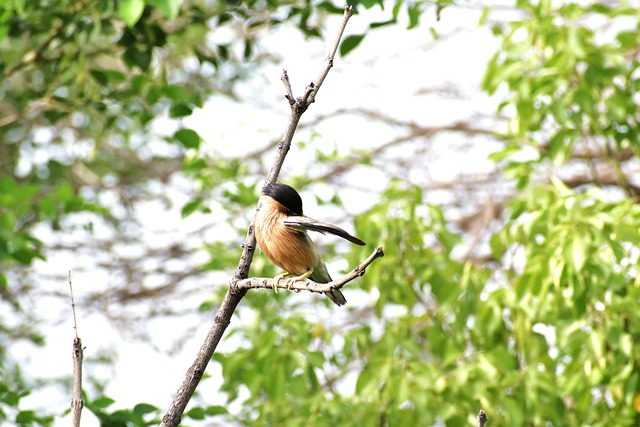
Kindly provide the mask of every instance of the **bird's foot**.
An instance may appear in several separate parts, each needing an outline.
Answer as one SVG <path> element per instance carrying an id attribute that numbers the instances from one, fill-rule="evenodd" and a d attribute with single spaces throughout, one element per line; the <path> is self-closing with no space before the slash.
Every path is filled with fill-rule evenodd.
<path id="1" fill-rule="evenodd" d="M 285 280 L 285 284 L 288 290 L 292 290 L 292 287 L 294 284 L 298 279 L 299 278 L 295 277 L 293 278 L 289 278 Z"/>
<path id="2" fill-rule="evenodd" d="M 296 281 L 303 281 L 307 280 L 309 276 L 313 273 L 313 270 L 310 270 L 299 276 L 287 279 L 286 280 L 285 284 L 287 285 L 287 290 L 292 290 L 292 287 Z M 299 293 L 299 290 L 295 290 L 298 291 Z"/>
<path id="3" fill-rule="evenodd" d="M 274 277 L 273 282 L 273 289 L 276 294 L 278 293 L 278 286 L 281 280 L 286 277 L 290 275 L 290 273 L 282 273 Z M 292 279 L 286 279 L 285 283 L 287 283 L 287 282 Z"/>

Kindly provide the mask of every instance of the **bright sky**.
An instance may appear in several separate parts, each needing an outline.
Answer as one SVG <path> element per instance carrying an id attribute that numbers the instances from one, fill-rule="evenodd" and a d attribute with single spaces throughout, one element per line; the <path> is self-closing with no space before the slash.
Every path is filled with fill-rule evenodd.
<path id="1" fill-rule="evenodd" d="M 478 90 L 487 60 L 498 45 L 488 29 L 477 27 L 480 11 L 452 8 L 443 11 L 440 23 L 435 21 L 432 11 L 425 13 L 423 26 L 407 32 L 402 25 L 370 32 L 358 48 L 344 59 L 337 59 L 314 104 L 302 119 L 307 122 L 319 114 L 326 114 L 341 108 L 371 108 L 392 117 L 414 120 L 423 125 L 447 124 L 470 116 L 479 111 L 493 112 L 496 104 Z M 179 303 L 193 307 L 194 315 L 177 319 L 151 319 L 149 326 L 157 349 L 127 339 L 93 307 L 77 306 L 79 332 L 86 347 L 85 358 L 93 358 L 101 351 L 119 354 L 114 371 L 85 371 L 85 380 L 90 375 L 111 379 L 105 394 L 116 399 L 116 407 L 131 407 L 137 403 L 146 402 L 166 409 L 210 326 L 196 311 L 200 299 L 192 298 Z M 296 30 L 282 28 L 262 40 L 269 50 L 277 51 L 283 59 L 282 63 L 266 67 L 262 73 L 238 90 L 253 102 L 237 103 L 221 97 L 211 99 L 203 110 L 195 112 L 185 123 L 197 130 L 206 142 L 206 149 L 237 155 L 260 148 L 269 141 L 280 137 L 287 123 L 289 111 L 280 77 L 283 67 L 288 70 L 295 96 L 299 95 L 307 83 L 315 78 L 326 56 L 327 44 L 317 40 L 305 41 Z M 73 332 L 70 312 L 68 322 L 43 326 L 48 345 L 41 350 L 26 344 L 19 344 L 10 349 L 17 360 L 24 360 L 25 371 L 34 377 L 59 378 L 70 375 L 72 367 L 71 350 Z M 331 151 L 335 144 L 342 152 L 376 145 L 398 135 L 394 129 L 359 118 L 346 117 L 323 122 L 321 127 L 299 133 L 294 141 L 313 131 L 320 135 L 320 142 Z M 456 146 L 464 142 L 463 137 L 448 135 L 433 139 L 435 154 L 428 167 L 431 177 L 448 181 L 457 174 L 492 167 L 486 156 L 493 146 L 470 146 L 467 161 L 460 159 Z M 179 211 L 159 211 L 157 205 L 149 205 L 140 212 L 157 221 L 143 241 L 153 245 L 162 245 L 180 238 L 184 231 L 196 228 L 198 220 L 211 222 L 212 218 L 193 216 L 180 223 Z M 101 254 L 76 254 L 72 255 L 50 255 L 47 263 L 39 262 L 33 267 L 42 272 L 56 272 L 81 269 L 87 260 Z M 110 278 L 87 271 L 75 273 L 73 278 L 76 301 L 96 290 L 108 287 Z M 32 394 L 28 399 L 29 406 L 47 407 L 49 411 L 59 413 L 69 406 L 70 395 L 60 395 L 59 388 Z M 352 17 L 345 35 L 364 33 L 370 22 L 384 20 L 386 15 L 375 11 Z M 39 304 L 43 317 L 50 313 L 53 319 L 63 318 L 70 306 L 59 298 L 43 297 Z M 309 166 L 307 159 L 293 148 L 287 158 L 281 177 L 301 173 Z M 453 86 L 463 93 L 463 99 L 447 99 L 437 95 L 421 95 L 420 90 Z M 169 355 L 159 349 L 167 349 L 188 328 L 195 328 L 178 353 Z M 383 186 L 386 177 L 369 172 L 366 178 L 350 175 L 349 180 L 360 180 L 370 186 Z M 153 228 L 160 229 L 168 222 L 178 223 L 179 228 L 173 236 L 153 232 Z M 216 381 L 209 380 L 202 383 L 198 391 L 209 396 L 215 395 Z M 427 25 L 431 25 L 447 39 L 434 44 Z M 98 426 L 97 421 L 86 409 L 83 413 L 83 426 Z M 232 350 L 237 343 L 232 340 L 223 340 L 220 350 Z M 172 132 L 174 125 L 165 121 L 157 123 L 158 129 Z M 313 201 L 305 198 L 305 212 L 316 210 Z M 67 291 L 68 283 L 57 283 L 60 294 Z M 218 378 L 217 366 L 209 365 L 208 372 Z M 338 17 L 331 20 L 327 28 L 337 28 Z M 49 235 L 41 238 L 61 241 L 64 237 Z M 61 419 L 55 425 L 67 426 L 69 419 Z M 358 209 L 349 205 L 351 197 L 343 197 L 348 208 Z M 178 192 L 171 197 L 184 197 Z"/>

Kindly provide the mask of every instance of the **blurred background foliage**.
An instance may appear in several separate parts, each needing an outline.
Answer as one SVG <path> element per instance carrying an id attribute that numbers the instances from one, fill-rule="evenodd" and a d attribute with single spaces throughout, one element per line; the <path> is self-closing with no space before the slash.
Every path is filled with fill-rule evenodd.
<path id="1" fill-rule="evenodd" d="M 640 7 L 636 2 L 588 2 L 517 1 L 481 4 L 443 1 L 350 1 L 357 13 L 381 8 L 387 18 L 343 39 L 340 54 L 356 52 L 369 34 L 402 24 L 407 30 L 429 27 L 424 20 L 451 19 L 464 8 L 478 8 L 481 26 L 488 26 L 502 45 L 487 64 L 481 88 L 501 101 L 489 120 L 466 120 L 439 127 L 385 115 L 384 110 L 336 111 L 330 114 L 355 114 L 396 129 L 398 136 L 346 154 L 316 149 L 314 135 L 292 149 L 307 152 L 322 170 L 282 178 L 300 189 L 319 206 L 328 206 L 344 224 L 353 216 L 353 228 L 370 247 L 326 246 L 329 257 L 344 257 L 343 270 L 365 259 L 374 244 L 384 247 L 386 255 L 347 288 L 348 307 L 339 313 L 322 299 L 288 293 L 249 292 L 229 333 L 237 348 L 213 356 L 223 376 L 220 399 L 199 395 L 192 403 L 183 421 L 237 425 L 471 425 L 480 407 L 486 411 L 492 426 L 583 426 L 640 425 L 639 340 L 640 171 L 638 134 Z M 214 96 L 243 101 L 237 87 L 267 64 L 279 63 L 282 55 L 260 44 L 261 36 L 282 26 L 294 27 L 307 40 L 334 36 L 325 25 L 343 6 L 330 2 L 131 0 L 108 2 L 15 0 L 0 6 L 0 306 L 0 419 L 18 425 L 51 425 L 65 412 L 27 408 L 20 402 L 48 381 L 31 376 L 10 353 L 16 343 L 48 344 L 42 332 L 41 305 L 67 298 L 66 289 L 52 291 L 51 282 L 67 275 L 66 270 L 48 274 L 38 267 L 60 252 L 90 254 L 96 270 L 107 269 L 114 278 L 108 289 L 97 289 L 77 303 L 97 310 L 139 340 L 154 340 L 141 324 L 149 319 L 178 317 L 199 308 L 203 319 L 210 319 L 225 291 L 223 284 L 235 265 L 276 140 L 241 155 L 210 151 L 186 120 Z M 438 134 L 462 134 L 471 145 L 487 139 L 495 144 L 490 171 L 444 182 L 414 180 L 409 172 L 428 168 L 425 150 Z M 103 383 L 96 379 L 88 382 L 86 406 L 104 425 L 156 425 L 163 409 L 142 401 L 130 409 L 112 409 L 119 396 L 105 396 Z M 371 202 L 358 212 L 349 212 L 341 193 L 353 183 L 347 173 L 380 169 L 388 178 L 383 190 L 365 192 Z M 146 230 L 155 211 L 175 208 L 182 214 L 182 222 L 201 222 L 178 240 L 151 241 Z M 273 276 L 279 271 L 258 254 L 251 269 L 255 276 Z M 175 301 L 196 295 L 198 305 L 178 306 Z M 436 191 L 446 196 L 437 204 L 428 197 Z M 213 228 L 217 238 L 195 239 Z M 134 248 L 134 254 L 122 255 L 122 248 Z M 172 122 L 169 132 L 157 123 Z M 435 42 L 441 35 L 429 28 Z"/>

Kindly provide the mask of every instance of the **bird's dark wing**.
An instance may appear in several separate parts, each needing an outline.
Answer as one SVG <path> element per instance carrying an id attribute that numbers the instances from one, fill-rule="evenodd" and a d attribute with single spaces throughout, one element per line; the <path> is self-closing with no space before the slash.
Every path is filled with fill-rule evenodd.
<path id="1" fill-rule="evenodd" d="M 325 232 L 333 234 L 343 238 L 355 244 L 362 246 L 366 245 L 366 243 L 342 229 L 332 224 L 320 221 L 304 216 L 290 216 L 283 220 L 285 225 L 294 229 L 304 231 L 309 230 L 319 232 L 324 234 Z"/>

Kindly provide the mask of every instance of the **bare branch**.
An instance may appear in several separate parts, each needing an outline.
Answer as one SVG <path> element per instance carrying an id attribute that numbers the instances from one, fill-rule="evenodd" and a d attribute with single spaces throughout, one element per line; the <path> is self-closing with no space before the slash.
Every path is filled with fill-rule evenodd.
<path id="1" fill-rule="evenodd" d="M 311 281 L 298 281 L 290 283 L 285 283 L 277 282 L 273 279 L 269 278 L 250 278 L 239 281 L 233 285 L 239 290 L 244 289 L 244 290 L 261 288 L 272 289 L 275 287 L 297 291 L 307 291 L 317 293 L 325 293 L 335 289 L 340 289 L 345 285 L 356 278 L 364 275 L 367 267 L 376 259 L 384 256 L 383 247 L 377 247 L 367 259 L 362 263 L 358 265 L 351 271 L 339 279 L 326 283 L 318 283 Z"/>
<path id="2" fill-rule="evenodd" d="M 83 350 L 81 339 L 78 337 L 78 333 L 76 315 L 75 304 L 72 286 L 71 271 L 69 271 L 69 284 L 71 299 L 71 303 L 75 336 L 73 343 L 72 357 L 73 361 L 73 374 L 72 397 L 71 403 L 72 417 L 72 427 L 80 427 L 81 412 L 83 408 L 82 385 L 82 372 Z"/>
<path id="3" fill-rule="evenodd" d="M 162 420 L 161 427 L 174 427 L 180 423 L 181 417 L 203 374 L 224 332 L 229 325 L 232 315 L 240 301 L 247 292 L 248 288 L 238 288 L 237 283 L 247 278 L 256 244 L 254 229 L 255 215 L 249 226 L 241 257 L 224 299 L 216 315 L 212 326 L 194 361 L 188 371 L 174 399 Z M 284 160 L 290 148 L 294 133 L 302 115 L 313 100 L 313 97 L 304 100 L 305 104 L 304 109 L 299 107 L 304 97 L 291 104 L 291 113 L 283 139 L 278 146 L 275 159 L 264 184 L 277 180 Z M 350 6 L 345 9 L 344 18 L 338 34 L 327 58 L 330 64 L 325 66 L 313 88 L 314 94 L 318 91 L 331 66 L 345 26 L 353 11 Z M 285 86 L 288 96 L 290 91 L 286 88 L 289 76 L 286 76 Z"/>

